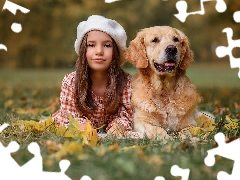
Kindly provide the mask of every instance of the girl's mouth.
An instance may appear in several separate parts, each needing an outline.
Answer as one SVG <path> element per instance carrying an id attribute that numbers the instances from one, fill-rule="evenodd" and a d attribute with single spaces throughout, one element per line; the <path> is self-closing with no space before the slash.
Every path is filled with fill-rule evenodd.
<path id="1" fill-rule="evenodd" d="M 93 61 L 98 62 L 104 62 L 105 60 L 101 58 L 95 58 L 97 59 L 93 59 Z"/>

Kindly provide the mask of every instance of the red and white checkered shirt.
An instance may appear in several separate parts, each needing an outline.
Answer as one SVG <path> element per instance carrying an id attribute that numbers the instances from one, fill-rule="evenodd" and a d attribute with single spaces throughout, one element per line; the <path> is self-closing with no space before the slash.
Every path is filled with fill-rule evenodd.
<path id="1" fill-rule="evenodd" d="M 87 118 L 91 121 L 93 128 L 99 128 L 105 125 L 105 131 L 107 132 L 109 128 L 115 124 L 119 124 L 123 126 L 127 130 L 132 130 L 133 122 L 133 113 L 130 102 L 131 94 L 131 87 L 132 77 L 129 75 L 127 75 L 127 83 L 123 91 L 122 95 L 120 99 L 120 103 L 118 113 L 115 115 L 110 115 L 106 113 L 103 102 L 103 98 L 96 95 L 92 93 L 94 103 L 95 103 L 97 108 L 93 113 L 88 115 Z M 53 120 L 59 125 L 67 127 L 69 122 L 68 118 L 70 114 L 73 118 L 77 118 L 80 124 L 85 123 L 86 121 L 81 112 L 78 111 L 75 105 L 74 95 L 75 91 L 75 78 L 76 72 L 72 72 L 72 73 L 65 75 L 64 80 L 63 78 L 60 96 L 60 109 L 52 115 Z"/>

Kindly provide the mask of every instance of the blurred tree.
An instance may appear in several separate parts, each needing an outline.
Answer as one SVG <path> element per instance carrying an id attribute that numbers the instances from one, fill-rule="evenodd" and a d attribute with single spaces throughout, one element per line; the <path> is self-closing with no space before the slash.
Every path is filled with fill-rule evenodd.
<path id="1" fill-rule="evenodd" d="M 205 3 L 205 16 L 199 15 L 189 16 L 183 24 L 173 15 L 178 13 L 176 7 L 176 1 L 168 0 L 123 0 L 112 3 L 107 3 L 103 0 L 15 0 L 13 2 L 31 10 L 26 15 L 18 11 L 16 16 L 5 10 L 0 13 L 0 43 L 4 44 L 8 47 L 8 51 L 0 50 L 0 67 L 27 68 L 54 67 L 73 67 L 77 57 L 74 48 L 74 44 L 76 37 L 76 29 L 78 24 L 92 14 L 99 14 L 118 21 L 126 30 L 128 37 L 128 42 L 135 38 L 137 32 L 146 27 L 166 25 L 174 27 L 184 32 L 188 37 L 195 55 L 195 61 L 201 61 L 212 62 L 219 60 L 215 53 L 216 47 L 220 45 L 227 45 L 226 35 L 221 31 L 226 27 L 231 27 L 234 31 L 234 38 L 239 40 L 240 32 L 239 25 L 233 21 L 233 13 L 239 9 L 240 5 L 240 0 L 224 0 L 227 4 L 227 11 L 223 13 L 218 13 L 215 8 L 216 2 L 214 1 Z M 188 6 L 188 12 L 196 11 L 200 10 L 200 0 L 187 0 Z M 11 23 L 16 22 L 21 23 L 23 30 L 19 33 L 14 33 L 11 29 Z M 236 56 L 240 56 L 238 49 L 233 51 Z M 2 6 L 4 1 L 0 1 Z"/>

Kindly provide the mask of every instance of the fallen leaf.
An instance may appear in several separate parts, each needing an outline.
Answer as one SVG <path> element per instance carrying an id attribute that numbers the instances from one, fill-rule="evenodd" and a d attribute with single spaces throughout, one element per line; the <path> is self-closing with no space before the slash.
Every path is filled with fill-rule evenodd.
<path id="1" fill-rule="evenodd" d="M 213 131 L 215 127 L 215 122 L 211 119 L 204 115 L 200 116 L 198 119 L 197 117 L 196 123 L 197 121 L 197 126 L 205 129 L 209 131 Z"/>

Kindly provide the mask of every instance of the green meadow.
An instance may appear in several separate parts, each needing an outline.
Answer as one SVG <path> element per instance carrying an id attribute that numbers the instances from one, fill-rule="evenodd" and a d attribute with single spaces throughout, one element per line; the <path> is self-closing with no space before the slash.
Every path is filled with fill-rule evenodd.
<path id="1" fill-rule="evenodd" d="M 177 138 L 171 141 L 162 141 L 145 139 L 119 139 L 111 137 L 100 139 L 97 146 L 83 145 L 80 139 L 60 137 L 51 132 L 47 131 L 39 132 L 34 130 L 22 131 L 21 128 L 15 128 L 11 125 L 19 120 L 31 120 L 38 121 L 47 117 L 59 108 L 59 97 L 61 82 L 65 74 L 72 72 L 74 68 L 62 69 L 0 69 L 0 123 L 7 122 L 10 126 L 0 133 L 0 141 L 6 147 L 10 141 L 16 140 L 20 145 L 20 150 L 12 154 L 13 158 L 22 166 L 33 157 L 27 150 L 27 146 L 34 141 L 38 143 L 41 149 L 41 153 L 43 158 L 43 167 L 44 171 L 61 171 L 58 164 L 61 159 L 67 159 L 72 162 L 66 173 L 71 179 L 78 180 L 84 175 L 88 175 L 94 180 L 153 180 L 158 176 L 162 176 L 167 180 L 178 180 L 182 177 L 176 177 L 170 174 L 171 166 L 176 165 L 184 169 L 190 169 L 189 180 L 216 180 L 218 171 L 224 171 L 231 173 L 234 162 L 217 155 L 214 167 L 209 167 L 204 164 L 204 159 L 207 155 L 207 150 L 217 147 L 214 136 L 217 132 L 222 132 L 227 136 L 229 141 L 239 138 L 240 134 L 240 96 L 239 92 L 240 86 L 240 80 L 237 75 L 239 69 L 231 69 L 228 63 L 212 64 L 201 64 L 194 62 L 187 71 L 187 75 L 196 86 L 202 97 L 202 101 L 199 105 L 199 109 L 208 111 L 214 114 L 216 126 L 214 130 L 198 142 L 194 143 L 189 140 L 183 141 Z M 227 129 L 225 125 L 229 123 L 226 119 L 230 117 L 238 123 L 238 128 Z M 135 69 L 131 68 L 124 69 L 131 74 L 135 74 Z M 74 142 L 73 146 L 67 146 L 70 142 Z"/>

